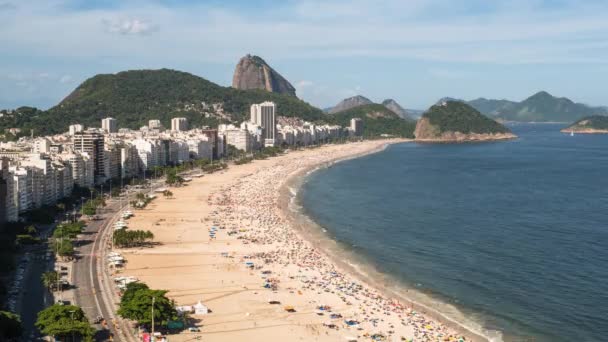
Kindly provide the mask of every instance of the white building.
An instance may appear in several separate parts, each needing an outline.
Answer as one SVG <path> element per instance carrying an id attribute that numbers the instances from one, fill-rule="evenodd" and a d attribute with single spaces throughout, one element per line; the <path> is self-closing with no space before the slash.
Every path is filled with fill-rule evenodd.
<path id="1" fill-rule="evenodd" d="M 118 127 L 117 120 L 113 118 L 109 117 L 108 118 L 104 118 L 101 123 L 102 127 L 103 130 L 108 133 L 117 133 L 118 131 Z"/>
<path id="2" fill-rule="evenodd" d="M 163 128 L 160 120 L 149 120 L 148 123 L 148 128 L 151 129 L 162 130 L 162 128 Z"/>
<path id="3" fill-rule="evenodd" d="M 362 136 L 363 134 L 363 120 L 359 118 L 352 118 L 350 122 L 350 130 L 354 136 Z"/>
<path id="4" fill-rule="evenodd" d="M 251 105 L 250 112 L 250 121 L 255 124 L 261 126 L 263 130 L 263 142 L 264 146 L 274 146 L 276 142 L 276 124 L 275 103 L 266 101 L 260 104 L 255 104 Z"/>
<path id="5" fill-rule="evenodd" d="M 171 121 L 171 130 L 175 132 L 185 131 L 188 130 L 188 122 L 186 118 L 182 117 L 176 117 L 178 118 L 173 118 Z"/>
<path id="6" fill-rule="evenodd" d="M 105 136 L 96 130 L 88 129 L 90 130 L 76 133 L 73 137 L 74 150 L 77 151 L 87 153 L 89 157 L 93 160 L 95 176 L 95 183 L 97 184 L 103 182 L 107 179 L 107 175 L 105 173 L 104 146 Z"/>
<path id="7" fill-rule="evenodd" d="M 188 139 L 187 142 L 190 154 L 195 159 L 213 159 L 213 144 L 209 141 L 201 139 Z"/>
<path id="8" fill-rule="evenodd" d="M 236 149 L 241 150 L 247 153 L 252 152 L 254 144 L 254 140 L 248 130 L 242 129 L 237 128 L 232 125 L 219 125 L 219 133 L 223 138 L 227 151 L 228 145 L 233 145 Z"/>
<path id="9" fill-rule="evenodd" d="M 84 129 L 83 125 L 79 124 L 74 124 L 69 126 L 69 134 L 70 136 L 74 136 L 74 134 L 78 132 L 82 132 Z"/>
<path id="10" fill-rule="evenodd" d="M 161 148 L 160 144 L 158 140 L 148 139 L 137 139 L 132 141 L 133 145 L 137 152 L 139 162 L 139 166 L 141 170 L 149 170 L 156 166 L 162 166 L 159 162 L 159 158 L 161 154 Z"/>
<path id="11" fill-rule="evenodd" d="M 32 188 L 33 184 L 33 169 L 28 167 L 11 166 L 11 172 L 13 176 L 14 186 L 15 191 L 13 200 L 16 205 L 18 213 L 22 213 L 27 211 L 33 209 L 33 200 L 32 196 L 33 192 Z"/>
<path id="12" fill-rule="evenodd" d="M 139 157 L 138 152 L 134 145 L 126 144 L 120 148 L 121 177 L 123 178 L 136 177 L 140 172 L 140 168 Z"/>
<path id="13" fill-rule="evenodd" d="M 52 144 L 50 140 L 46 137 L 36 138 L 33 144 L 33 152 L 36 153 L 48 153 L 50 152 L 51 144 Z"/>

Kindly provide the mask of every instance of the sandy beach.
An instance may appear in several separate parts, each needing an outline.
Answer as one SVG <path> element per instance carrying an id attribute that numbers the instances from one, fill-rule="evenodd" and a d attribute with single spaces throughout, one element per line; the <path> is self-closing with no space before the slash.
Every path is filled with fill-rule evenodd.
<path id="1" fill-rule="evenodd" d="M 387 341 L 459 341 L 460 333 L 437 320 L 412 308 L 409 304 L 387 296 L 341 267 L 297 229 L 293 217 L 288 212 L 288 182 L 321 165 L 383 149 L 388 144 L 405 140 L 369 141 L 290 152 L 282 156 L 238 166 L 232 165 L 227 170 L 194 179 L 185 186 L 171 189 L 174 195 L 171 199 L 160 196 L 144 209 L 134 211 L 135 216 L 128 221 L 130 229 L 152 230 L 159 245 L 152 248 L 126 249 L 121 251 L 128 262 L 121 275 L 134 276 L 152 288 L 169 290 L 168 296 L 179 305 L 193 305 L 200 301 L 213 312 L 206 315 L 194 315 L 203 341 L 370 341 L 374 337 L 385 336 Z M 185 332 L 170 337 L 170 341 L 188 341 L 198 334 Z M 479 340 L 469 335 L 466 340 Z"/>

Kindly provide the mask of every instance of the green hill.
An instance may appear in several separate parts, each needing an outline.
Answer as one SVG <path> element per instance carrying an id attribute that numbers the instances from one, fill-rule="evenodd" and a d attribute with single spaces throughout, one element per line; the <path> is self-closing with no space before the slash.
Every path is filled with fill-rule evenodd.
<path id="1" fill-rule="evenodd" d="M 413 134 L 415 126 L 415 122 L 410 120 L 405 120 L 395 113 L 381 104 L 366 104 L 338 112 L 328 115 L 326 121 L 343 126 L 349 126 L 351 118 L 362 118 L 365 136 L 377 136 L 383 134 L 389 134 L 397 136 L 413 138 Z"/>
<path id="2" fill-rule="evenodd" d="M 180 116 L 187 117 L 192 125 L 215 125 L 219 122 L 239 122 L 248 118 L 250 104 L 273 100 L 277 105 L 277 114 L 281 116 L 298 117 L 308 121 L 318 121 L 324 118 L 323 112 L 307 103 L 292 96 L 259 90 L 240 90 L 229 87 L 222 87 L 205 79 L 188 73 L 166 69 L 158 70 L 137 70 L 121 72 L 116 74 L 99 74 L 85 81 L 56 106 L 46 111 L 28 109 L 23 115 L 8 115 L 0 118 L 0 130 L 17 126 L 24 132 L 34 129 L 36 135 L 53 134 L 67 131 L 69 124 L 80 123 L 88 126 L 99 127 L 101 118 L 110 116 L 118 120 L 119 127 L 136 129 L 146 124 L 149 119 L 160 119 L 163 124 L 168 127 L 172 117 Z"/>
<path id="3" fill-rule="evenodd" d="M 595 115 L 593 116 L 589 116 L 581 119 L 566 128 L 561 131 L 566 132 L 583 132 L 587 131 L 591 133 L 599 131 L 603 131 L 608 132 L 608 116 Z"/>
<path id="4" fill-rule="evenodd" d="M 433 106 L 423 114 L 417 125 L 415 133 L 417 139 L 425 140 L 479 140 L 475 135 L 483 134 L 488 135 L 505 135 L 498 138 L 501 139 L 514 137 L 508 128 L 497 122 L 485 116 L 469 105 L 463 102 L 457 101 L 447 101 Z M 491 136 L 480 140 L 492 140 Z"/>

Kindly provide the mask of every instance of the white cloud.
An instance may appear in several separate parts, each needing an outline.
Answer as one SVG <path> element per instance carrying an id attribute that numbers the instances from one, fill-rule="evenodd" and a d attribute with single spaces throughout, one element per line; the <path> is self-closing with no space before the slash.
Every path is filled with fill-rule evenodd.
<path id="1" fill-rule="evenodd" d="M 117 33 L 125 35 L 145 35 L 155 32 L 159 27 L 148 22 L 138 19 L 127 19 L 111 20 L 105 19 L 101 21 L 104 26 L 106 31 L 112 33 Z"/>

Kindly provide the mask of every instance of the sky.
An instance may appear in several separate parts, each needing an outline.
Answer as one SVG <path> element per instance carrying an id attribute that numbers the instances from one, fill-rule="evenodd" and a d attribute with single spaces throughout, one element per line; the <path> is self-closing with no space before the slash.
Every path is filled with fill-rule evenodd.
<path id="1" fill-rule="evenodd" d="M 540 90 L 592 105 L 607 105 L 608 49 L 608 1 L 600 0 L 390 0 L 386 1 L 350 0 L 223 1 L 167 0 L 0 0 L 0 109 L 28 105 L 46 109 L 56 104 L 86 79 L 100 73 L 114 73 L 125 70 L 169 68 L 189 72 L 225 86 L 230 86 L 234 68 L 240 57 L 249 53 L 260 56 L 295 86 L 299 97 L 318 107 L 328 107 L 347 97 L 361 94 L 377 102 L 391 97 L 407 108 L 425 109 L 444 96 L 466 99 L 485 97 L 520 101 Z"/>

